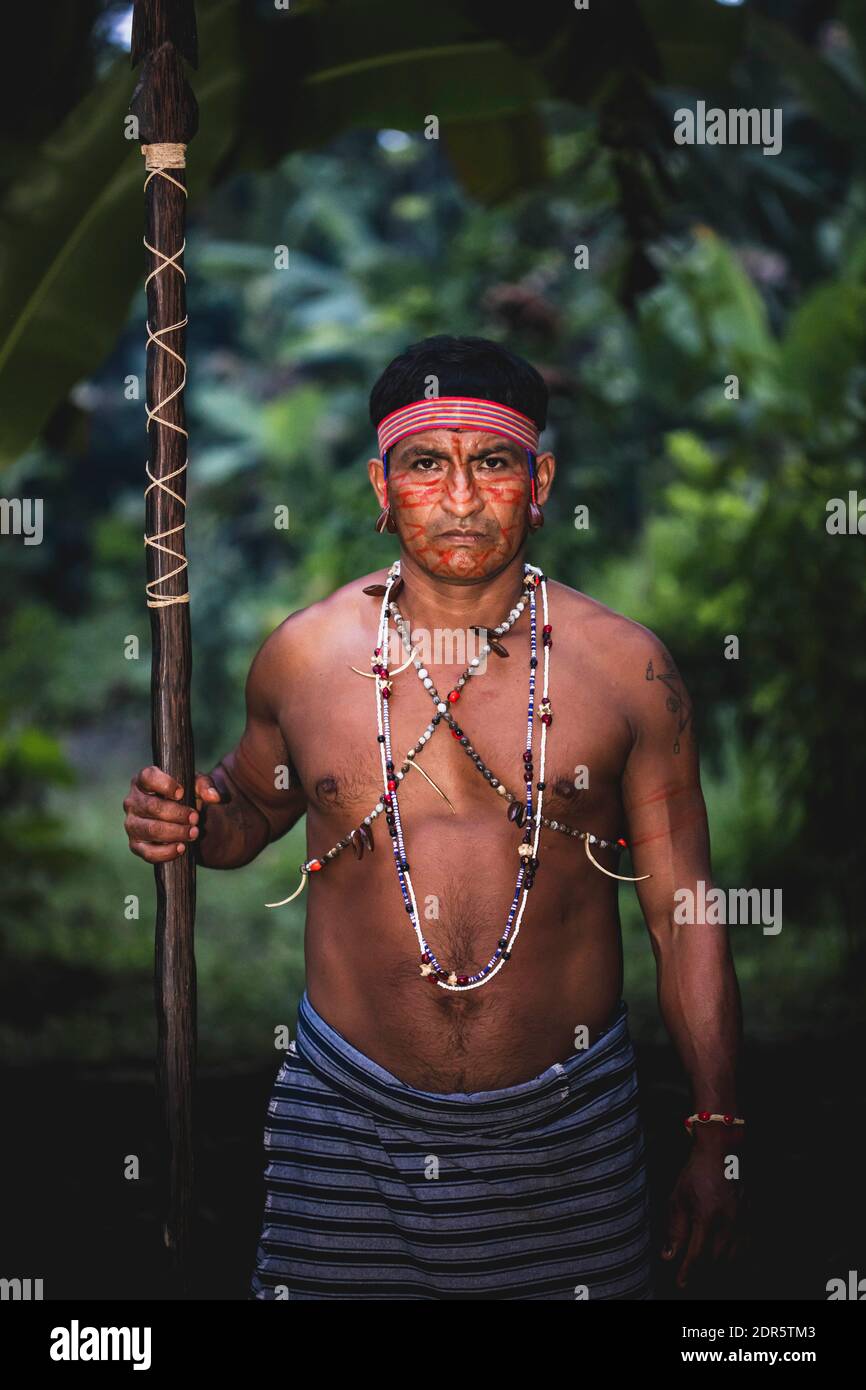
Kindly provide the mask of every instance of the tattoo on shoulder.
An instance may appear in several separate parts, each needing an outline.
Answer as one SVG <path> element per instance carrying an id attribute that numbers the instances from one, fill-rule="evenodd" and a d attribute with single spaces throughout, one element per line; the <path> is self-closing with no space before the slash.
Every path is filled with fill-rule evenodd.
<path id="1" fill-rule="evenodd" d="M 676 719 L 676 731 L 673 747 L 673 754 L 679 754 L 681 750 L 681 736 L 688 731 L 693 732 L 692 724 L 693 710 L 686 693 L 681 677 L 669 659 L 664 662 L 665 670 L 655 670 L 653 659 L 649 659 L 644 676 L 647 681 L 660 681 L 666 689 L 666 707 Z"/>

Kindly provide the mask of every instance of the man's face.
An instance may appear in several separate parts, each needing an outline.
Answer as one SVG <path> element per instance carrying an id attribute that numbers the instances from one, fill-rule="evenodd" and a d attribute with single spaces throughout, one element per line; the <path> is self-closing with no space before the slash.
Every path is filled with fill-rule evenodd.
<path id="1" fill-rule="evenodd" d="M 403 547 L 422 569 L 437 577 L 470 580 L 498 572 L 519 550 L 527 530 L 530 483 L 526 450 L 497 433 L 478 430 L 433 429 L 406 437 L 389 454 L 388 497 Z M 540 504 L 547 498 L 554 469 L 553 455 L 541 454 L 536 459 L 537 497 Z M 370 460 L 369 475 L 381 503 L 383 499 L 381 460 Z"/>

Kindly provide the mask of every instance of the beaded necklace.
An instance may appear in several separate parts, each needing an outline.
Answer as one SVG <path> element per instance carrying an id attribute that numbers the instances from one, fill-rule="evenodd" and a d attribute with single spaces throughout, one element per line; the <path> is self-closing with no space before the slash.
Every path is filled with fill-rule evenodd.
<path id="1" fill-rule="evenodd" d="M 523 756 L 526 793 L 526 821 L 522 841 L 518 848 L 519 862 L 515 888 L 503 932 L 487 963 L 471 975 L 462 975 L 442 965 L 424 936 L 404 841 L 399 805 L 398 786 L 392 754 L 389 707 L 390 687 L 385 666 L 378 667 L 376 687 L 377 726 L 384 788 L 382 795 L 404 907 L 411 920 L 421 952 L 420 975 L 443 988 L 456 993 L 478 988 L 490 981 L 509 960 L 518 937 L 528 897 L 538 866 L 537 852 L 541 826 L 533 811 L 533 736 L 537 655 L 536 586 L 541 585 L 544 622 L 542 633 L 543 662 L 541 712 L 541 738 L 538 792 L 538 818 L 542 811 L 547 730 L 551 721 L 548 691 L 551 638 L 546 580 L 540 572 L 524 565 L 524 584 L 529 590 L 530 614 L 530 655 L 526 745 Z M 399 560 L 391 567 L 381 608 L 376 655 L 385 650 L 389 615 L 397 607 L 390 602 L 390 592 L 399 574 Z M 448 704 L 441 699 L 429 674 L 420 666 L 415 669 L 441 717 L 448 712 Z M 476 656 L 461 679 L 463 685 L 478 668 L 480 661 Z M 458 684 L 449 692 L 448 701 L 453 704 L 460 698 L 462 686 Z M 516 621 L 526 601 L 510 612 L 509 625 Z M 455 737 L 464 737 L 459 729 L 451 728 Z M 406 624 L 397 626 L 401 634 Z"/>
<path id="2" fill-rule="evenodd" d="M 351 844 L 357 858 L 374 849 L 372 823 L 380 814 L 386 817 L 405 909 L 411 918 L 421 952 L 421 976 L 456 993 L 487 983 L 511 957 L 538 866 L 537 850 L 542 825 L 581 840 L 590 863 L 609 877 L 623 881 L 641 881 L 614 873 L 598 863 L 589 847 L 593 844 L 619 852 L 628 846 L 623 837 L 613 842 L 542 816 L 547 731 L 553 720 L 549 696 L 549 662 L 552 638 L 546 581 L 541 569 L 524 563 L 524 595 L 492 633 L 479 656 L 473 658 L 443 702 L 423 662 L 415 657 L 407 624 L 393 599 L 403 586 L 399 559 L 390 568 L 385 585 L 371 585 L 363 591 L 383 598 L 370 672 L 353 671 L 376 680 L 377 732 L 384 786 L 382 797 L 358 826 L 320 858 L 311 858 L 300 865 L 301 883 L 294 893 L 279 902 L 264 904 L 273 908 L 291 902 L 304 890 L 309 873 L 320 871 Z M 472 975 L 460 975 L 443 967 L 424 938 L 406 855 L 397 795 L 398 784 L 412 768 L 421 773 L 454 810 L 452 803 L 415 759 L 443 719 L 489 785 L 508 802 L 508 818 L 524 831 L 518 850 L 520 861 L 515 890 L 503 933 L 486 965 Z M 526 800 L 520 800 L 489 770 L 455 720 L 451 709 L 487 654 L 509 655 L 497 639 L 507 633 L 530 602 L 530 654 L 526 745 L 522 760 Z M 390 733 L 389 703 L 393 678 L 411 663 L 437 711 L 398 769 L 393 761 Z M 533 814 L 533 736 L 537 656 L 536 588 L 541 587 L 544 623 L 542 628 L 543 676 L 539 715 L 542 724 L 537 808 Z M 393 620 L 409 660 L 390 673 L 386 665 L 389 615 Z"/>

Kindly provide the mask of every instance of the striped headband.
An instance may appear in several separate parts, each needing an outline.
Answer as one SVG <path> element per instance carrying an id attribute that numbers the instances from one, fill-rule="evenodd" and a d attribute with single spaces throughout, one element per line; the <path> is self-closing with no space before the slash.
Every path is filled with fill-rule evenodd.
<path id="1" fill-rule="evenodd" d="M 538 426 L 529 417 L 510 407 L 488 400 L 458 397 L 438 397 L 411 403 L 390 413 L 377 426 L 379 451 L 382 456 L 404 437 L 431 429 L 478 429 L 499 433 L 514 440 L 533 453 L 537 450 L 539 435 Z"/>

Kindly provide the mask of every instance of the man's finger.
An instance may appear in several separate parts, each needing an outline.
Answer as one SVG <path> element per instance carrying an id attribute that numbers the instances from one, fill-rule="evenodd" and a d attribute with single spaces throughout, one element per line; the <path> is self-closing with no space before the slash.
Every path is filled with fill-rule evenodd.
<path id="1" fill-rule="evenodd" d="M 148 818 L 135 815 L 128 815 L 126 825 L 127 833 L 132 838 L 146 842 L 161 844 L 198 839 L 199 830 L 197 824 L 175 823 L 165 820 Z"/>
<path id="2" fill-rule="evenodd" d="M 729 1263 L 733 1263 L 738 1260 L 747 1252 L 750 1243 L 748 1231 L 741 1230 L 735 1233 L 727 1253 L 727 1259 Z"/>
<path id="3" fill-rule="evenodd" d="M 148 863 L 163 862 L 174 859 L 185 852 L 186 847 L 182 844 L 177 844 L 162 846 L 139 840 L 129 840 L 129 849 Z"/>
<path id="4" fill-rule="evenodd" d="M 687 1249 L 676 1279 L 677 1287 L 684 1288 L 694 1270 L 695 1266 L 702 1256 L 706 1245 L 707 1231 L 704 1224 L 697 1220 L 692 1223 L 691 1234 Z"/>
<path id="5" fill-rule="evenodd" d="M 183 790 L 180 784 L 168 774 L 153 765 L 140 770 L 137 780 L 138 786 L 143 790 L 176 800 L 182 796 Z"/>
<path id="6" fill-rule="evenodd" d="M 679 1202 L 672 1199 L 668 1220 L 668 1231 L 667 1238 L 661 1252 L 661 1257 L 669 1261 L 673 1259 L 685 1243 L 688 1237 L 689 1225 L 688 1214 Z"/>
<path id="7" fill-rule="evenodd" d="M 197 774 L 195 784 L 196 796 L 214 802 L 218 801 L 222 799 L 222 794 L 210 775 L 206 774 Z"/>
<path id="8" fill-rule="evenodd" d="M 188 823 L 191 817 L 195 818 L 192 823 L 198 821 L 198 814 L 185 805 L 151 794 L 145 794 L 135 788 L 123 802 L 124 810 L 135 816 L 160 819 L 167 822 L 180 823 Z"/>
<path id="9" fill-rule="evenodd" d="M 713 1262 L 719 1261 L 728 1251 L 733 1238 L 733 1230 L 730 1221 L 724 1220 L 720 1224 L 712 1240 L 711 1257 Z"/>

